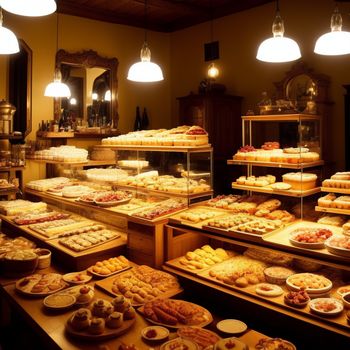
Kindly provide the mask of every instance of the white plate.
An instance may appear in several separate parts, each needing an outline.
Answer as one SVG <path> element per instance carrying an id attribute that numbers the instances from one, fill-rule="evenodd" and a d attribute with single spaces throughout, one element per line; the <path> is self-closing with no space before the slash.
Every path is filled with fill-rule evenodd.
<path id="1" fill-rule="evenodd" d="M 86 271 L 81 271 L 77 272 L 74 272 L 68 273 L 64 275 L 62 277 L 64 281 L 69 283 L 72 284 L 83 284 L 88 282 L 92 279 L 92 275 L 88 275 Z M 84 279 L 79 281 L 78 281 L 73 280 L 71 279 L 80 274 L 84 276 Z"/>
<path id="2" fill-rule="evenodd" d="M 61 293 L 53 294 L 48 296 L 43 300 L 43 304 L 48 308 L 54 310 L 59 310 L 68 308 L 72 306 L 76 303 L 76 299 L 74 295 L 67 294 Z M 55 303 L 56 300 L 56 305 Z"/>
<path id="3" fill-rule="evenodd" d="M 308 296 L 312 297 L 312 294 L 320 294 L 325 293 L 331 290 L 333 285 L 331 281 L 323 276 L 311 273 L 298 273 L 300 274 L 295 274 L 288 277 L 286 281 L 287 287 L 292 290 L 297 291 L 301 290 L 299 289 L 301 288 L 295 285 L 291 282 L 296 276 L 300 277 L 317 276 L 321 276 L 328 281 L 328 286 L 321 288 L 315 289 L 317 288 L 305 288 L 305 291 L 310 295 Z"/>
<path id="4" fill-rule="evenodd" d="M 169 341 L 161 345 L 160 350 L 179 350 L 183 348 L 182 344 L 185 345 L 187 350 L 198 350 L 199 348 L 197 344 L 192 341 L 185 339 L 176 338 L 174 339 Z M 179 344 L 177 347 L 176 344 Z"/>
<path id="5" fill-rule="evenodd" d="M 282 295 L 284 291 L 283 290 L 279 285 L 268 283 L 260 283 L 256 285 L 256 287 L 255 292 L 259 295 L 261 295 L 267 297 L 276 297 Z"/>
<path id="6" fill-rule="evenodd" d="M 160 326 L 149 326 L 142 329 L 141 334 L 143 338 L 149 341 L 157 341 L 166 339 L 169 335 L 169 331 L 167 328 Z M 155 330 L 156 332 L 156 336 L 154 337 L 148 337 L 147 334 L 150 330 Z"/>
<path id="7" fill-rule="evenodd" d="M 234 337 L 229 337 L 231 338 L 225 338 L 220 340 L 215 344 L 214 349 L 214 350 L 221 349 L 225 349 L 244 350 L 248 350 L 249 348 L 247 345 L 238 339 Z"/>
<path id="8" fill-rule="evenodd" d="M 243 322 L 239 320 L 235 319 L 226 319 L 217 323 L 216 327 L 221 331 L 225 333 L 234 334 L 239 334 L 245 332 L 247 329 L 247 325 Z"/>
<path id="9" fill-rule="evenodd" d="M 295 237 L 296 236 L 300 234 L 301 233 L 297 233 L 292 235 L 291 236 L 289 239 L 290 243 L 295 246 L 308 249 L 322 249 L 325 247 L 325 243 L 323 242 L 312 243 L 300 242 L 294 239 Z"/>
<path id="10" fill-rule="evenodd" d="M 335 316 L 339 314 L 343 311 L 344 308 L 342 302 L 335 298 L 316 298 L 318 299 L 314 299 L 309 302 L 310 309 L 315 313 L 324 316 Z M 337 307 L 334 310 L 330 311 L 323 311 L 317 308 L 316 307 L 317 303 L 327 302 L 332 303 Z"/>
<path id="11" fill-rule="evenodd" d="M 328 251 L 336 255 L 338 255 L 350 258 L 350 249 L 343 248 L 334 246 L 331 244 L 332 240 L 338 238 L 342 238 L 348 240 L 350 240 L 350 237 L 345 235 L 343 236 L 333 236 L 326 240 L 325 245 Z"/>

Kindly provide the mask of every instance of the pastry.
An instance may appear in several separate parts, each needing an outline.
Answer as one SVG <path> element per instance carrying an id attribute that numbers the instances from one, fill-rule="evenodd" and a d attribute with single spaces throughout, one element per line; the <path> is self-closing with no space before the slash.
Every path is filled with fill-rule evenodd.
<path id="1" fill-rule="evenodd" d="M 79 289 L 79 293 L 76 297 L 77 303 L 82 304 L 88 304 L 92 299 L 94 295 L 94 293 L 91 293 L 91 289 L 92 290 L 89 286 L 83 286 Z"/>
<path id="2" fill-rule="evenodd" d="M 335 180 L 350 180 L 350 172 L 338 172 L 330 177 L 332 178 L 330 179 Z"/>
<path id="3" fill-rule="evenodd" d="M 336 198 L 331 205 L 333 207 L 340 209 L 349 209 L 350 207 L 350 196 L 346 196 L 344 195 Z"/>
<path id="4" fill-rule="evenodd" d="M 276 182 L 271 185 L 271 188 L 275 190 L 287 190 L 291 189 L 292 185 L 284 182 Z"/>
<path id="5" fill-rule="evenodd" d="M 326 215 L 320 218 L 319 218 L 317 222 L 321 224 L 336 226 L 340 227 L 340 226 L 344 225 L 345 221 L 345 220 L 343 217 L 334 215 Z"/>
<path id="6" fill-rule="evenodd" d="M 244 253 L 244 255 L 253 259 L 262 261 L 268 264 L 271 264 L 278 265 L 287 267 L 293 264 L 293 258 L 289 257 L 289 256 L 279 252 L 273 251 L 269 251 L 269 252 L 261 250 L 257 248 L 248 248 Z"/>
<path id="7" fill-rule="evenodd" d="M 91 311 L 93 316 L 105 318 L 109 316 L 114 310 L 113 305 L 109 302 L 103 299 L 97 299 L 92 305 Z"/>
<path id="8" fill-rule="evenodd" d="M 280 338 L 261 338 L 254 348 L 257 350 L 279 350 L 283 349 L 284 350 L 296 350 L 296 347 L 291 343 L 287 341 Z"/>
<path id="9" fill-rule="evenodd" d="M 79 331 L 83 330 L 89 327 L 90 325 L 91 311 L 88 309 L 84 308 L 80 308 L 75 312 L 70 320 L 70 324 L 74 330 Z"/>
<path id="10" fill-rule="evenodd" d="M 218 341 L 215 345 L 215 350 L 228 350 L 232 349 L 239 350 L 247 350 L 248 348 L 248 346 L 240 340 L 234 337 L 232 337 L 230 338 L 222 339 Z"/>
<path id="11" fill-rule="evenodd" d="M 182 339 L 189 339 L 195 343 L 197 344 L 199 350 L 210 349 L 212 349 L 215 344 L 220 340 L 220 337 L 216 334 L 215 333 L 203 328 L 186 326 L 179 328 L 179 329 L 177 333 Z M 182 347 L 180 348 L 176 348 L 176 350 L 178 349 L 182 349 Z M 233 348 L 237 350 L 241 348 Z"/>
<path id="12" fill-rule="evenodd" d="M 123 315 L 123 319 L 126 320 L 130 320 L 135 318 L 136 317 L 136 313 L 135 309 L 131 306 L 129 306 L 125 311 L 124 309 Z"/>
<path id="13" fill-rule="evenodd" d="M 315 187 L 316 187 L 316 185 L 317 175 L 309 173 L 304 173 L 298 172 L 296 173 L 289 173 L 285 174 L 282 176 L 283 182 L 291 185 L 291 189 L 295 190 L 299 190 L 302 191 L 311 189 Z"/>
<path id="14" fill-rule="evenodd" d="M 115 311 L 121 313 L 123 313 L 130 305 L 130 304 L 125 298 L 123 295 L 119 295 L 115 297 L 111 302 L 113 306 Z"/>
<path id="15" fill-rule="evenodd" d="M 295 216 L 287 211 L 285 210 L 279 210 L 279 209 L 271 212 L 266 215 L 266 218 L 273 220 L 279 220 L 283 223 L 287 223 L 292 222 L 295 220 Z"/>
<path id="16" fill-rule="evenodd" d="M 106 326 L 109 328 L 118 328 L 122 326 L 123 322 L 123 314 L 115 311 L 109 315 L 106 322 Z"/>
<path id="17" fill-rule="evenodd" d="M 92 271 L 94 273 L 101 275 L 108 275 L 126 268 L 129 267 L 129 262 L 125 257 L 121 255 L 122 256 L 116 257 L 110 258 L 110 259 L 97 262 L 95 265 L 91 266 L 88 270 Z"/>
<path id="18" fill-rule="evenodd" d="M 299 147 L 295 148 L 289 147 L 291 148 L 284 148 L 283 151 L 284 153 L 293 154 L 305 153 L 309 152 L 309 149 L 305 147 Z"/>
<path id="19" fill-rule="evenodd" d="M 264 274 L 267 282 L 276 284 L 280 285 L 284 284 L 287 278 L 295 273 L 296 272 L 288 268 L 279 266 L 271 266 L 273 267 L 269 267 L 264 270 Z"/>
<path id="20" fill-rule="evenodd" d="M 275 297 L 283 294 L 283 289 L 279 286 L 275 284 L 265 283 L 261 283 L 256 285 L 256 289 L 255 290 L 257 294 L 264 296 L 271 297 Z"/>
<path id="21" fill-rule="evenodd" d="M 98 335 L 103 333 L 105 329 L 105 321 L 103 318 L 93 317 L 91 320 L 88 330 L 89 333 L 94 335 Z"/>
<path id="22" fill-rule="evenodd" d="M 318 201 L 318 205 L 322 207 L 331 207 L 333 206 L 333 202 L 336 198 L 336 195 L 334 193 L 330 193 L 324 196 L 319 198 Z"/>

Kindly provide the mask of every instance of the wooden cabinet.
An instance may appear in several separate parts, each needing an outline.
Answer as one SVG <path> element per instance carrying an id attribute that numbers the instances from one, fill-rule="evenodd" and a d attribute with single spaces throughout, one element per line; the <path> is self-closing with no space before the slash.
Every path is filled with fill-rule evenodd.
<path id="1" fill-rule="evenodd" d="M 214 149 L 214 174 L 220 174 L 220 181 L 215 181 L 214 189 L 216 193 L 226 192 L 230 190 L 229 185 L 232 180 L 234 170 L 227 167 L 226 160 L 231 157 L 241 145 L 241 121 L 240 121 L 242 97 L 226 94 L 219 92 L 208 92 L 204 94 L 194 94 L 192 93 L 187 96 L 177 98 L 179 102 L 179 124 L 194 125 L 198 125 L 206 129 L 209 134 L 209 140 Z"/>

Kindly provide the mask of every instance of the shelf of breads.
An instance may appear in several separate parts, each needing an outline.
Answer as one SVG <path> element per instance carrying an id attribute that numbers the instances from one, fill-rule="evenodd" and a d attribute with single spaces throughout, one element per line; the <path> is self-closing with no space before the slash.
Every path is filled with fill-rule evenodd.
<path id="1" fill-rule="evenodd" d="M 52 164 L 62 165 L 79 166 L 95 166 L 114 165 L 116 164 L 115 160 L 110 161 L 106 160 L 107 161 L 99 160 L 87 160 L 75 162 L 76 161 L 61 161 L 51 160 L 39 159 L 28 157 L 25 159 L 39 163 Z"/>
<path id="2" fill-rule="evenodd" d="M 228 284 L 215 278 L 210 275 L 210 268 L 195 274 L 190 273 L 171 266 L 164 265 L 163 268 L 166 271 L 187 279 L 189 279 L 206 287 L 213 288 L 225 293 L 248 301 L 261 306 L 304 321 L 332 331 L 341 334 L 348 336 L 350 331 L 350 323 L 347 322 L 346 309 L 343 310 L 339 315 L 331 317 L 321 316 L 312 312 L 309 305 L 300 308 L 287 305 L 284 300 L 284 296 L 291 290 L 285 284 L 281 285 L 281 295 L 275 296 L 263 296 L 256 293 L 256 285 L 252 284 L 248 284 L 247 286 L 237 287 L 234 283 Z M 341 302 L 340 298 L 337 293 L 337 288 L 333 287 L 327 294 L 335 298 L 340 302 Z"/>
<path id="3" fill-rule="evenodd" d="M 242 120 L 245 121 L 258 121 L 262 122 L 271 121 L 282 121 L 280 122 L 286 121 L 288 122 L 293 121 L 297 122 L 301 121 L 305 121 L 320 120 L 320 116 L 318 115 L 306 114 L 278 114 L 274 115 L 256 115 L 242 116 Z"/>
<path id="4" fill-rule="evenodd" d="M 96 145 L 93 147 L 100 148 L 107 148 L 117 150 L 143 151 L 169 152 L 195 153 L 198 152 L 211 152 L 212 148 L 210 144 L 194 146 L 174 146 L 140 145 L 111 145 L 105 144 L 107 145 Z"/>
<path id="5" fill-rule="evenodd" d="M 235 189 L 254 192 L 271 194 L 287 196 L 292 197 L 304 197 L 312 195 L 316 193 L 320 192 L 321 188 L 320 187 L 316 187 L 308 190 L 295 190 L 291 189 L 287 190 L 276 190 L 269 186 L 262 186 L 264 187 L 255 186 L 241 185 L 236 182 L 232 182 L 232 188 Z"/>
<path id="6" fill-rule="evenodd" d="M 327 207 L 315 206 L 315 211 L 329 213 L 339 214 L 344 215 L 350 215 L 350 209 L 345 209 L 333 208 Z"/>
<path id="7" fill-rule="evenodd" d="M 313 248 L 314 244 L 303 243 L 301 244 L 291 243 L 294 241 L 291 240 L 293 233 L 299 230 L 318 229 L 323 229 L 331 231 L 332 234 L 342 236 L 343 232 L 342 227 L 317 223 L 308 221 L 300 220 L 280 230 L 274 232 L 268 233 L 263 236 L 263 241 L 269 243 L 274 248 L 287 250 L 293 253 L 304 255 L 306 254 L 311 257 L 321 260 L 329 260 L 328 264 L 332 266 L 334 262 L 334 267 L 338 268 L 340 267 L 345 270 L 350 271 L 349 261 L 350 263 L 350 256 L 348 257 L 332 254 L 325 246 L 315 249 Z M 338 264 L 346 263 L 344 265 L 338 266 Z"/>
<path id="8" fill-rule="evenodd" d="M 342 194 L 350 194 L 350 188 L 343 188 L 327 187 L 323 187 L 322 185 L 321 190 L 323 192 L 339 193 Z"/>
<path id="9" fill-rule="evenodd" d="M 227 159 L 227 164 L 232 165 L 249 165 L 263 167 L 285 168 L 288 169 L 301 169 L 314 167 L 324 165 L 324 161 L 322 160 L 315 161 L 311 162 L 297 163 L 272 162 L 254 161 L 241 160 L 229 159 L 228 161 Z"/>
<path id="10" fill-rule="evenodd" d="M 74 131 L 60 132 L 41 131 L 38 131 L 36 135 L 37 137 L 42 138 L 74 138 Z"/>

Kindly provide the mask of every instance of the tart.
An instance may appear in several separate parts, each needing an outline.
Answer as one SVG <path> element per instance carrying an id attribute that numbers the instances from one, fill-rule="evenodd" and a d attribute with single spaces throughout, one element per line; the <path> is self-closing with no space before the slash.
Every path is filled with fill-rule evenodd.
<path id="1" fill-rule="evenodd" d="M 261 283 L 257 285 L 255 290 L 258 295 L 260 295 L 268 297 L 275 297 L 283 294 L 283 289 L 279 286 L 275 284 L 267 283 Z"/>
<path id="2" fill-rule="evenodd" d="M 296 272 L 288 268 L 279 266 L 273 266 L 265 269 L 264 272 L 265 278 L 267 282 L 280 285 L 284 284 L 287 278 L 295 273 Z"/>

